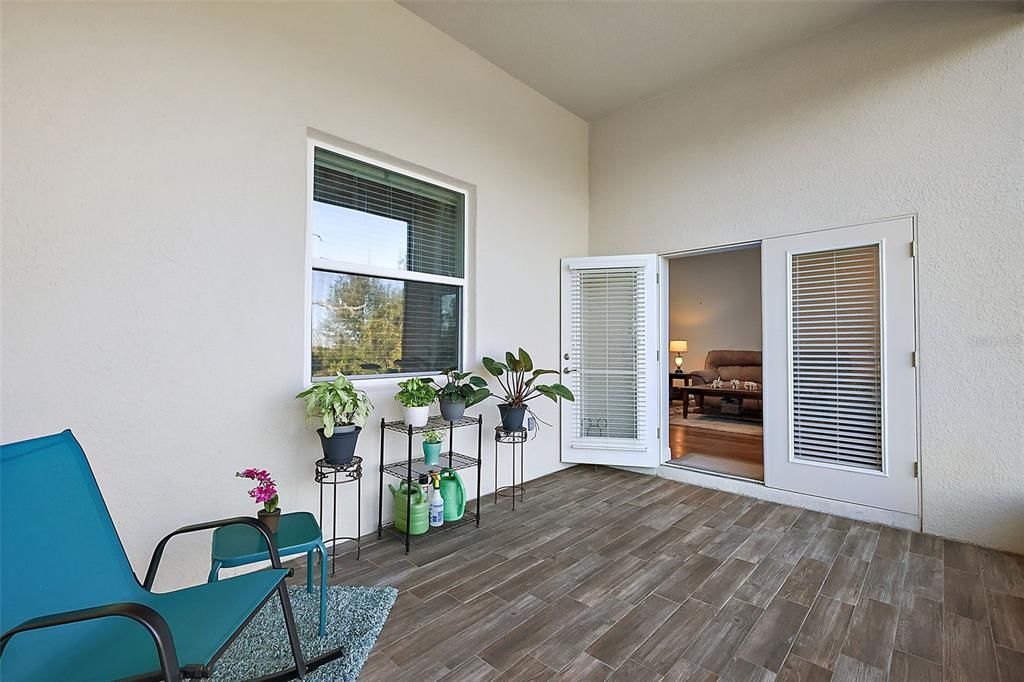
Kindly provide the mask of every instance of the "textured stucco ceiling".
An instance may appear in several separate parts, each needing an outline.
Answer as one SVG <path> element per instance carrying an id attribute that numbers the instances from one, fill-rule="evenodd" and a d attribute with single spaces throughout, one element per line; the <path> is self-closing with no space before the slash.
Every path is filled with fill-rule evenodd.
<path id="1" fill-rule="evenodd" d="M 790 0 L 701 1 L 517 0 L 399 0 L 400 4 L 530 86 L 585 119 L 593 121 L 623 107 L 639 102 L 704 73 L 764 54 L 873 9 L 879 3 L 869 0 L 796 1 Z"/>

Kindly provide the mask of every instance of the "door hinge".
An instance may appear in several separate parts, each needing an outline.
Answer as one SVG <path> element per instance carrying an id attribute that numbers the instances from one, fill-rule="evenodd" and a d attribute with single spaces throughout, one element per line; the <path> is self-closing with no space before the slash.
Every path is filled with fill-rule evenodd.
<path id="1" fill-rule="evenodd" d="M 661 429 L 659 426 L 657 429 L 657 438 L 660 442 L 661 436 Z"/>
<path id="2" fill-rule="evenodd" d="M 660 284 L 660 272 L 656 272 L 656 284 Z"/>
<path id="3" fill-rule="evenodd" d="M 660 363 L 660 349 L 658 350 L 656 350 L 656 362 L 659 363 Z"/>
<path id="4" fill-rule="evenodd" d="M 910 257 L 914 258 L 915 256 L 916 258 L 916 241 L 911 241 L 909 247 Z"/>
<path id="5" fill-rule="evenodd" d="M 912 351 L 911 357 L 911 361 L 912 367 L 917 367 L 918 365 L 918 355 L 916 351 Z"/>
<path id="6" fill-rule="evenodd" d="M 919 475 L 919 466 L 917 461 L 916 460 L 913 464 L 913 477 L 918 479 Z"/>

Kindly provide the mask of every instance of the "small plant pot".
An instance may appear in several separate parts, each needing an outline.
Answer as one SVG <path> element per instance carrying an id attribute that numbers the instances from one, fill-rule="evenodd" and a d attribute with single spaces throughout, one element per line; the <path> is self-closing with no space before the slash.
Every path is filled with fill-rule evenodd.
<path id="1" fill-rule="evenodd" d="M 443 399 L 439 401 L 441 415 L 445 420 L 450 422 L 459 420 L 464 416 L 466 408 L 466 401 L 454 401 Z"/>
<path id="2" fill-rule="evenodd" d="M 438 465 L 439 461 L 442 443 L 431 443 L 424 441 L 422 444 L 426 465 Z"/>
<path id="3" fill-rule="evenodd" d="M 523 424 L 526 412 L 526 406 L 513 406 L 507 403 L 503 403 L 498 405 L 502 421 L 502 428 L 506 431 L 518 431 L 523 429 Z"/>
<path id="4" fill-rule="evenodd" d="M 324 456 L 327 462 L 332 465 L 347 466 L 352 462 L 361 428 L 353 425 L 336 427 L 333 436 L 327 439 L 322 428 L 317 431 L 320 437 Z"/>
<path id="5" fill-rule="evenodd" d="M 426 425 L 429 415 L 429 405 L 418 407 L 403 407 L 404 420 L 407 426 L 417 427 L 421 427 Z"/>
<path id="6" fill-rule="evenodd" d="M 281 509 L 279 508 L 270 513 L 264 510 L 258 510 L 258 519 L 266 525 L 270 532 L 275 534 L 278 532 L 281 515 Z"/>

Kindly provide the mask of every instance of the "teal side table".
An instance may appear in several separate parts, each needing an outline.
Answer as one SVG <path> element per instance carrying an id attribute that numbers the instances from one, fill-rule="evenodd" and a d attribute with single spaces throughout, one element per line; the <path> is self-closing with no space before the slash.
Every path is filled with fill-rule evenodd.
<path id="1" fill-rule="evenodd" d="M 292 512 L 280 515 L 279 530 L 275 535 L 280 556 L 284 557 L 305 553 L 307 557 L 307 592 L 314 593 L 313 573 L 314 553 L 320 554 L 320 636 L 326 635 L 327 553 L 320 528 L 314 516 L 308 512 Z M 232 568 L 268 560 L 269 553 L 265 539 L 255 528 L 243 525 L 232 525 L 218 528 L 213 533 L 211 567 L 208 582 L 217 581 L 220 568 Z"/>

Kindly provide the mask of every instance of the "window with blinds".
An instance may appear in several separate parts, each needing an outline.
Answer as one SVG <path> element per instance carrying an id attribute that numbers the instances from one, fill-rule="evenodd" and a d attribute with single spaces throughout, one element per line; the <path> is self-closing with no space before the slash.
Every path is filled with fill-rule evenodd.
<path id="1" fill-rule="evenodd" d="M 637 440 L 643 437 L 647 388 L 643 372 L 646 328 L 645 308 L 642 304 L 645 277 L 643 268 L 611 268 L 607 269 L 579 269 L 571 272 L 570 331 L 570 355 L 574 360 L 574 371 L 567 376 L 576 399 L 573 404 L 576 439 L 622 439 Z"/>
<path id="2" fill-rule="evenodd" d="M 791 432 L 793 457 L 798 460 L 876 471 L 883 471 L 882 370 L 880 252 L 878 244 L 858 247 L 791 255 Z"/>
<path id="3" fill-rule="evenodd" d="M 465 282 L 465 194 L 322 148 L 314 147 L 313 188 L 310 206 L 310 244 L 313 268 L 311 300 L 310 361 L 312 379 L 330 377 L 340 373 L 350 376 L 433 374 L 461 364 L 462 310 Z"/>

